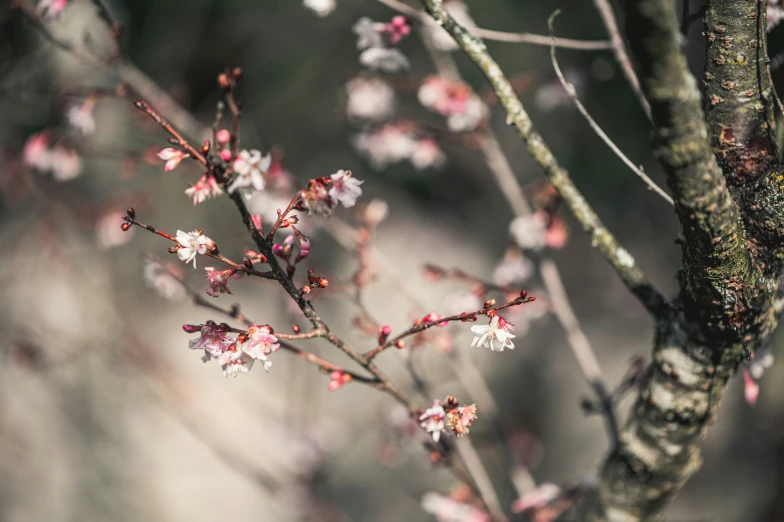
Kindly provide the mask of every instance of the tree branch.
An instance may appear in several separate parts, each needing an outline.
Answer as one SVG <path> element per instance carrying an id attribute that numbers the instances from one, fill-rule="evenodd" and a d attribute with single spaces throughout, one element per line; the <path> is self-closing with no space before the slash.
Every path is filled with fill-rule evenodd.
<path id="1" fill-rule="evenodd" d="M 425 7 L 438 23 L 444 27 L 483 73 L 506 110 L 508 124 L 514 126 L 536 161 L 542 168 L 548 180 L 557 190 L 585 231 L 591 236 L 593 244 L 610 263 L 626 285 L 648 310 L 656 316 L 666 313 L 668 306 L 665 299 L 653 286 L 632 257 L 605 227 L 596 214 L 573 183 L 567 171 L 560 166 L 539 133 L 534 129 L 530 118 L 521 103 L 512 86 L 498 65 L 488 53 L 482 40 L 471 35 L 450 16 L 443 5 L 443 0 L 421 0 Z"/>

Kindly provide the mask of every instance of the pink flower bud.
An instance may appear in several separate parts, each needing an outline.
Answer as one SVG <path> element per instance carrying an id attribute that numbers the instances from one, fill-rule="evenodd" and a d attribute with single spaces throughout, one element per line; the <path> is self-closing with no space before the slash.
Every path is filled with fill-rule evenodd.
<path id="1" fill-rule="evenodd" d="M 200 332 L 202 327 L 201 325 L 190 325 L 186 324 L 182 326 L 182 327 L 185 332 L 190 333 Z"/>
<path id="2" fill-rule="evenodd" d="M 407 22 L 405 17 L 400 15 L 398 15 L 392 18 L 392 24 L 395 26 L 400 27 L 405 26 Z"/>
<path id="3" fill-rule="evenodd" d="M 330 373 L 330 378 L 333 380 L 342 380 L 342 378 L 343 372 L 338 371 L 334 371 Z"/>
<path id="4" fill-rule="evenodd" d="M 232 157 L 232 154 L 230 150 L 226 149 L 225 149 L 221 151 L 220 156 L 223 161 L 230 161 Z"/>
<path id="5" fill-rule="evenodd" d="M 231 139 L 231 135 L 229 131 L 225 129 L 220 129 L 222 130 L 219 130 L 216 136 L 217 142 L 222 145 L 223 145 L 227 144 L 230 140 Z"/>
<path id="6" fill-rule="evenodd" d="M 335 391 L 339 389 L 342 385 L 344 383 L 342 383 L 338 381 L 332 381 L 328 383 L 328 390 L 331 391 Z"/>

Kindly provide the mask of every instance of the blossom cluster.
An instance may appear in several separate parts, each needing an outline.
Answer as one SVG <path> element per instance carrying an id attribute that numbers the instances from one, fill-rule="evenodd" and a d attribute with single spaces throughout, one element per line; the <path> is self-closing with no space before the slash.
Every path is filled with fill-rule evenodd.
<path id="1" fill-rule="evenodd" d="M 83 166 L 82 161 L 75 149 L 62 142 L 50 143 L 50 137 L 45 133 L 41 132 L 30 136 L 25 143 L 23 154 L 24 160 L 27 165 L 42 173 L 50 173 L 56 181 L 66 181 L 77 177 L 82 171 Z"/>
<path id="2" fill-rule="evenodd" d="M 435 442 L 439 442 L 442 432 L 446 431 L 458 436 L 468 435 L 469 428 L 477 417 L 477 407 L 473 404 L 460 406 L 459 402 L 453 397 L 449 396 L 443 403 L 439 400 L 435 400 L 432 407 L 424 411 L 419 417 L 420 425 L 425 431 L 429 433 Z"/>
<path id="3" fill-rule="evenodd" d="M 459 81 L 451 81 L 439 76 L 429 76 L 421 85 L 418 92 L 418 99 L 423 106 L 446 117 L 449 130 L 453 132 L 461 132 L 472 131 L 485 121 L 488 115 L 488 108 L 466 83 Z"/>
<path id="4" fill-rule="evenodd" d="M 189 348 L 195 350 L 204 350 L 203 361 L 208 362 L 216 360 L 221 367 L 225 376 L 236 376 L 250 371 L 256 361 L 261 361 L 265 370 L 269 372 L 272 362 L 267 358 L 281 347 L 269 326 L 259 326 L 255 323 L 250 325 L 247 332 L 239 334 L 236 338 L 229 335 L 233 330 L 226 324 L 219 324 L 209 320 L 205 325 L 183 325 L 183 330 L 188 333 L 200 333 L 199 337 L 189 341 Z"/>
<path id="5" fill-rule="evenodd" d="M 395 47 L 411 30 L 411 26 L 408 20 L 402 16 L 395 16 L 390 23 L 376 22 L 367 17 L 360 18 L 353 28 L 353 32 L 358 36 L 357 47 L 361 52 L 359 59 L 361 65 L 375 71 L 390 73 L 400 72 L 409 68 L 409 62 L 405 55 Z"/>

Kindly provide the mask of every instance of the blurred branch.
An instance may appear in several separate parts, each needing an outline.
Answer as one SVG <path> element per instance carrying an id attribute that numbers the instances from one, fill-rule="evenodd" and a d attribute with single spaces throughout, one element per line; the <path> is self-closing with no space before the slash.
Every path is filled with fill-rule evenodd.
<path id="1" fill-rule="evenodd" d="M 643 91 L 638 78 L 634 71 L 630 58 L 626 51 L 625 44 L 622 37 L 611 5 L 609 0 L 593 0 L 595 6 L 610 37 L 610 41 L 614 57 L 621 69 L 625 78 L 632 88 L 649 121 L 653 122 L 650 106 Z M 689 0 L 683 0 L 685 3 Z"/>
<path id="2" fill-rule="evenodd" d="M 512 43 L 524 43 L 536 45 L 548 46 L 552 44 L 552 40 L 547 36 L 528 33 L 514 33 L 476 28 L 470 28 L 471 34 L 484 39 Z M 612 42 L 602 41 L 581 40 L 565 38 L 558 38 L 555 43 L 557 47 L 575 50 L 587 51 L 606 50 L 614 49 Z M 430 27 L 440 27 L 426 13 L 398 0 L 376 0 L 381 3 Z"/>
<path id="3" fill-rule="evenodd" d="M 650 179 L 641 168 L 637 167 L 615 144 L 590 115 L 587 110 L 580 101 L 573 85 L 566 80 L 561 70 L 556 57 L 556 49 L 554 44 L 551 48 L 551 59 L 553 67 L 561 84 L 580 112 L 585 118 L 594 131 L 610 148 L 637 176 L 641 178 L 646 185 L 671 205 L 674 205 L 672 198 Z M 549 18 L 548 23 L 552 35 L 554 16 L 558 14 L 558 10 Z M 651 109 L 647 106 L 649 113 Z M 602 0 L 596 0 L 598 3 Z"/>

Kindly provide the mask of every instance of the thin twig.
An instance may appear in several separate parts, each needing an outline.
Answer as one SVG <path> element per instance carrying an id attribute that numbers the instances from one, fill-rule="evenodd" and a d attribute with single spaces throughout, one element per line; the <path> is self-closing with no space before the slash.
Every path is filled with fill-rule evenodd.
<path id="1" fill-rule="evenodd" d="M 562 72 L 556 57 L 556 48 L 553 44 L 550 51 L 552 64 L 558 78 L 561 84 L 576 106 L 594 131 L 617 156 L 652 190 L 660 196 L 671 205 L 674 206 L 673 199 L 661 188 L 652 181 L 642 169 L 636 166 L 615 144 L 590 115 L 578 98 L 576 90 L 572 84 L 567 81 Z M 552 14 L 548 21 L 548 26 L 553 35 L 553 27 L 554 17 L 558 14 L 558 10 Z"/>
<path id="2" fill-rule="evenodd" d="M 649 121 L 653 122 L 650 105 L 643 91 L 639 80 L 634 70 L 622 37 L 611 5 L 608 0 L 593 0 L 596 8 L 609 35 L 613 54 L 622 71 L 625 78 L 632 88 Z"/>
<path id="3" fill-rule="evenodd" d="M 561 167 L 539 133 L 534 129 L 533 124 L 512 86 L 501 69 L 488 53 L 483 42 L 470 34 L 451 17 L 443 6 L 443 0 L 421 0 L 428 10 L 444 27 L 483 73 L 507 112 L 507 123 L 514 127 L 545 174 L 549 182 L 559 193 L 585 231 L 590 234 L 593 243 L 599 251 L 610 263 L 629 289 L 653 315 L 657 317 L 669 311 L 669 306 L 663 296 L 650 282 L 631 255 L 607 229 L 572 181 L 567 171 Z"/>
<path id="4" fill-rule="evenodd" d="M 551 42 L 548 36 L 526 33 L 515 33 L 475 28 L 471 28 L 470 32 L 476 36 L 495 41 L 513 43 L 524 43 L 536 45 L 549 46 Z M 558 38 L 556 43 L 558 47 L 575 50 L 586 51 L 613 50 L 612 42 L 601 40 L 583 40 L 564 38 Z M 377 0 L 381 3 L 430 27 L 439 27 L 436 23 L 425 13 L 398 0 Z"/>

